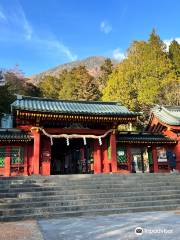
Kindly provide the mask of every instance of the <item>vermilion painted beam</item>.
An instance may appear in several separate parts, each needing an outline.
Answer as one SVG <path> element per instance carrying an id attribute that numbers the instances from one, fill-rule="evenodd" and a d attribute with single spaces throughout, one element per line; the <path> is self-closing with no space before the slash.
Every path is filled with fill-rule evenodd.
<path id="1" fill-rule="evenodd" d="M 46 131 L 51 134 L 65 134 L 63 133 L 68 134 L 91 134 L 100 135 L 104 134 L 107 130 L 95 129 L 72 129 L 56 128 L 45 128 L 45 132 Z"/>

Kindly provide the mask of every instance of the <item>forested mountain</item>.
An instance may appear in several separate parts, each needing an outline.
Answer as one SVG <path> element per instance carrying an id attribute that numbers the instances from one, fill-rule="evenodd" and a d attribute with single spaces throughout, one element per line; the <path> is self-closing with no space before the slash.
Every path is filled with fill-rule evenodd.
<path id="1" fill-rule="evenodd" d="M 101 66 L 104 62 L 106 58 L 101 56 L 92 56 L 81 60 L 70 62 L 71 63 L 62 64 L 58 66 L 53 68 L 46 71 L 44 71 L 38 74 L 35 74 L 29 77 L 31 81 L 37 84 L 40 80 L 41 79 L 46 76 L 51 76 L 58 77 L 60 73 L 64 70 L 70 71 L 72 69 L 81 66 L 85 66 L 89 74 L 93 76 L 94 77 L 98 77 L 100 73 L 100 68 Z M 117 61 L 113 59 L 111 59 L 112 62 L 115 66 L 117 63 Z"/>
<path id="2" fill-rule="evenodd" d="M 14 94 L 20 94 L 47 97 L 50 98 L 76 100 L 89 100 L 112 101 L 119 101 L 131 110 L 138 111 L 143 111 L 147 117 L 151 107 L 156 104 L 163 105 L 180 105 L 180 45 L 177 41 L 173 40 L 168 48 L 153 29 L 147 41 L 133 41 L 125 53 L 125 59 L 118 63 L 109 58 L 99 57 L 90 57 L 84 60 L 62 65 L 44 72 L 38 75 L 34 75 L 31 82 L 16 71 L 5 71 L 6 78 L 6 82 L 5 86 L 0 86 L 0 113 L 5 112 L 9 110 L 8 105 L 14 100 Z"/>

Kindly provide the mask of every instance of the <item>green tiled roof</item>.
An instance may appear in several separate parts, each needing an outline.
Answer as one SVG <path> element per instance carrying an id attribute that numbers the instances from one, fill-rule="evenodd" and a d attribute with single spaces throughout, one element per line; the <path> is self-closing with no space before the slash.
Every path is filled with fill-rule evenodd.
<path id="1" fill-rule="evenodd" d="M 155 116 L 162 122 L 166 124 L 176 126 L 180 126 L 180 106 L 155 106 L 152 110 L 152 112 L 154 115 Z"/>
<path id="2" fill-rule="evenodd" d="M 119 132 L 117 136 L 117 141 L 120 142 L 127 142 L 140 143 L 144 142 L 149 143 L 154 143 L 161 144 L 166 143 L 175 144 L 177 141 L 166 136 L 162 134 L 157 133 L 141 132 Z"/>
<path id="3" fill-rule="evenodd" d="M 5 141 L 11 140 L 15 141 L 19 141 L 23 140 L 27 141 L 31 141 L 32 138 L 31 137 L 29 134 L 18 129 L 8 129 L 0 128 L 0 142 Z"/>
<path id="4" fill-rule="evenodd" d="M 81 114 L 102 115 L 131 116 L 135 116 L 140 114 L 136 113 L 130 111 L 124 106 L 119 103 L 115 102 L 108 102 L 86 101 L 78 101 L 64 100 L 60 100 L 41 98 L 29 97 L 21 96 L 19 97 L 18 97 L 16 101 L 12 103 L 12 109 L 22 110 L 34 112 L 42 112 L 64 114 Z"/>

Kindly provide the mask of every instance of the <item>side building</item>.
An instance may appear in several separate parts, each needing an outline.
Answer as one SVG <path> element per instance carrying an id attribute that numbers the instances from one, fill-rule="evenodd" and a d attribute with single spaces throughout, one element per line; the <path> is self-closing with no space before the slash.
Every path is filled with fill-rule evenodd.
<path id="1" fill-rule="evenodd" d="M 170 170 L 173 168 L 179 170 L 180 170 L 180 106 L 156 106 L 152 109 L 150 117 L 149 122 L 146 129 L 148 132 L 153 133 L 163 134 L 163 135 L 175 140 L 177 144 L 172 144 L 171 146 L 167 145 L 162 147 L 158 146 L 156 149 L 157 153 L 158 164 L 164 165 L 164 168 L 168 168 Z"/>

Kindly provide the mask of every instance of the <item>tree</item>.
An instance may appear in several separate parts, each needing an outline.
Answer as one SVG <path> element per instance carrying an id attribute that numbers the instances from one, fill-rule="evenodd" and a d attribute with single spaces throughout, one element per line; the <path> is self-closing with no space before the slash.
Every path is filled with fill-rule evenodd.
<path id="1" fill-rule="evenodd" d="M 45 97 L 54 98 L 58 98 L 59 92 L 61 88 L 61 84 L 60 79 L 53 76 L 45 76 L 40 80 L 39 85 L 40 91 L 42 96 Z"/>
<path id="2" fill-rule="evenodd" d="M 169 58 L 165 50 L 165 46 L 158 35 L 157 36 L 154 30 L 153 30 L 147 42 L 143 41 L 136 41 L 132 43 L 130 47 L 127 51 L 127 58 L 125 59 L 117 65 L 116 69 L 114 69 L 108 80 L 107 86 L 103 92 L 103 100 L 115 100 L 120 101 L 131 109 L 134 110 L 145 110 L 150 108 L 154 104 L 173 104 L 177 103 L 176 95 L 173 94 L 174 90 L 172 89 L 177 89 L 177 84 L 178 80 L 177 75 L 172 62 Z M 171 93 L 168 91 L 171 90 Z"/>
<path id="3" fill-rule="evenodd" d="M 107 58 L 101 66 L 100 69 L 100 75 L 97 80 L 98 85 L 100 93 L 101 91 L 102 93 L 102 91 L 104 88 L 106 86 L 109 75 L 111 74 L 113 70 L 113 66 L 112 62 L 110 58 Z"/>
<path id="4" fill-rule="evenodd" d="M 96 85 L 94 77 L 90 75 L 85 67 L 86 66 L 80 66 L 71 70 L 71 72 L 73 76 L 73 80 L 75 83 L 74 95 L 75 99 L 80 100 L 98 100 L 100 95 L 97 84 Z"/>
<path id="5" fill-rule="evenodd" d="M 169 57 L 172 61 L 176 69 L 178 76 L 180 76 L 180 44 L 175 40 L 173 40 L 170 45 L 169 48 Z"/>
<path id="6" fill-rule="evenodd" d="M 11 94 L 11 91 L 9 89 L 9 85 L 7 84 L 3 85 L 5 86 L 0 86 L 0 118 L 2 114 L 5 113 L 9 113 L 10 111 L 10 105 L 15 99 L 15 95 Z"/>

